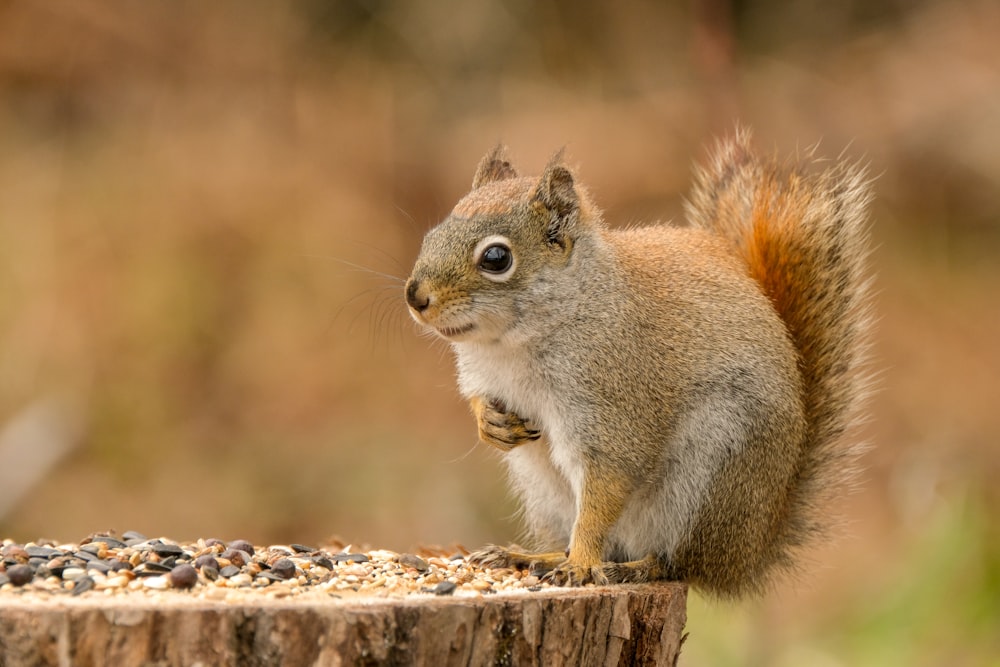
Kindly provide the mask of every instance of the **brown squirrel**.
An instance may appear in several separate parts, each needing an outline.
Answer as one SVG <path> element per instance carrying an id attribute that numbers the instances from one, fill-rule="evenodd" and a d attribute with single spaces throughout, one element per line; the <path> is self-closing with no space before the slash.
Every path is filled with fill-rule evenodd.
<path id="1" fill-rule="evenodd" d="M 493 545 L 472 555 L 472 560 L 488 567 L 531 567 L 556 584 L 639 582 L 658 579 L 682 580 L 720 597 L 762 592 L 774 573 L 792 565 L 796 549 L 828 525 L 821 505 L 851 473 L 859 448 L 843 436 L 859 419 L 869 316 L 867 208 L 871 195 L 864 168 L 840 161 L 819 170 L 756 156 L 743 130 L 719 146 L 709 166 L 699 172 L 686 211 L 690 225 L 611 229 L 558 154 L 538 178 L 519 178 L 499 146 L 481 160 L 470 191 L 426 238 L 404 292 L 413 318 L 452 343 L 462 393 L 470 399 L 482 440 L 502 450 L 531 534 L 544 551 L 530 554 Z"/>

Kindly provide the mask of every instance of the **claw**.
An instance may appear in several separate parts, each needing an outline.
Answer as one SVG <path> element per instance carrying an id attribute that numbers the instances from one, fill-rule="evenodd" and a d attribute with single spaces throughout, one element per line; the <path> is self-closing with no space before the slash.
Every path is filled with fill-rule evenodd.
<path id="1" fill-rule="evenodd" d="M 571 564 L 568 560 L 542 577 L 542 581 L 558 586 L 580 586 L 590 583 L 597 585 L 606 585 L 608 580 L 604 573 L 602 566 L 590 567 Z"/>
<path id="2" fill-rule="evenodd" d="M 492 569 L 510 568 L 528 571 L 547 583 L 558 586 L 580 586 L 588 584 L 603 585 L 623 583 L 638 583 L 667 578 L 668 574 L 656 557 L 650 556 L 643 560 L 628 562 L 603 562 L 592 566 L 576 564 L 568 558 L 566 552 L 524 553 L 517 547 L 508 548 L 495 545 L 489 545 L 472 553 L 467 558 L 468 562 L 480 567 Z"/>
<path id="3" fill-rule="evenodd" d="M 533 575 L 543 579 L 551 573 L 556 565 L 536 560 L 528 564 L 528 569 L 531 575 Z"/>
<path id="4" fill-rule="evenodd" d="M 495 569 L 513 567 L 510 551 L 502 547 L 494 545 L 489 545 L 470 554 L 466 559 L 471 563 L 486 568 Z"/>
<path id="5" fill-rule="evenodd" d="M 541 432 L 534 428 L 517 414 L 509 411 L 505 403 L 496 399 L 484 400 L 475 396 L 471 402 L 478 423 L 480 439 L 484 442 L 504 451 L 508 451 L 523 444 L 537 440 L 541 437 Z"/>
<path id="6" fill-rule="evenodd" d="M 566 560 L 565 552 L 549 552 L 532 554 L 519 551 L 517 547 L 509 549 L 495 545 L 489 545 L 471 554 L 466 558 L 472 564 L 491 569 L 510 568 L 522 570 L 526 569 L 539 576 L 549 572 Z"/>

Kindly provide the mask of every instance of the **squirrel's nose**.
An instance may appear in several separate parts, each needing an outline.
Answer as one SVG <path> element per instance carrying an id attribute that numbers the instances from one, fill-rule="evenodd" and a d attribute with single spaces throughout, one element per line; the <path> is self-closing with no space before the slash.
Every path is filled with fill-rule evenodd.
<path id="1" fill-rule="evenodd" d="M 418 312 L 422 312 L 430 305 L 430 297 L 420 289 L 421 285 L 419 281 L 411 277 L 405 286 L 406 300 L 409 306 Z"/>

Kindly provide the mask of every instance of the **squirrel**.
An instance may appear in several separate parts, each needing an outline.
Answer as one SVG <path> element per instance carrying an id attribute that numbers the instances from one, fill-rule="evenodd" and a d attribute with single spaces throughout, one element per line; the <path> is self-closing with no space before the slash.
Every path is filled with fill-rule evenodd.
<path id="1" fill-rule="evenodd" d="M 680 580 L 719 598 L 761 594 L 778 574 L 795 566 L 799 548 L 830 527 L 825 504 L 851 478 L 862 446 L 845 437 L 862 417 L 870 323 L 867 210 L 872 190 L 864 167 L 840 159 L 821 167 L 819 159 L 782 161 L 756 155 L 743 128 L 718 145 L 708 165 L 696 171 L 694 189 L 686 203 L 687 227 L 668 224 L 611 229 L 558 152 L 538 178 L 519 177 L 501 145 L 481 159 L 470 191 L 425 238 L 404 292 L 413 319 L 452 344 L 460 389 L 471 405 L 482 441 L 501 450 L 538 553 L 492 545 L 470 555 L 472 561 L 486 567 L 530 568 L 557 586 Z"/>

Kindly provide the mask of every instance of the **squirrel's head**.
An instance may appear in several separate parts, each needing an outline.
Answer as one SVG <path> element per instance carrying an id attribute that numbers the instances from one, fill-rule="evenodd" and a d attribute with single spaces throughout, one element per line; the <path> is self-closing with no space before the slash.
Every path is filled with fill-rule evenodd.
<path id="1" fill-rule="evenodd" d="M 570 170 L 562 164 L 562 151 L 549 162 L 540 178 L 520 178 L 505 156 L 505 148 L 498 146 L 481 160 L 473 180 L 472 190 L 459 202 L 445 220 L 428 232 L 404 292 L 413 319 L 451 342 L 495 342 L 525 323 L 522 318 L 537 316 L 537 303 L 549 308 L 560 298 L 557 289 L 552 289 L 562 271 L 573 259 L 575 247 L 583 232 L 598 221 L 584 193 L 575 183 Z"/>

